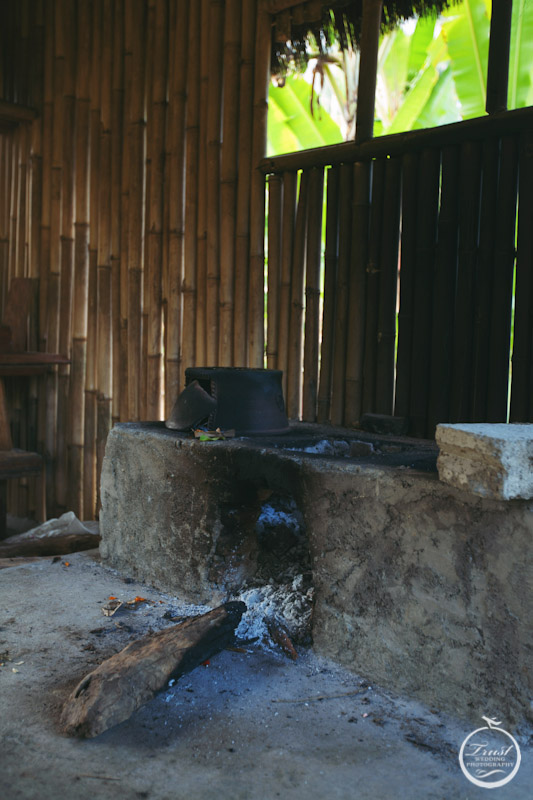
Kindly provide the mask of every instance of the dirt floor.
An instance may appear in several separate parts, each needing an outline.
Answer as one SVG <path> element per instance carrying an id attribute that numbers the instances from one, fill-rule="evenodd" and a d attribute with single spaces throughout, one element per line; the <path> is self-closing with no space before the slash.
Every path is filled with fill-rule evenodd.
<path id="1" fill-rule="evenodd" d="M 394 696 L 304 649 L 296 662 L 256 642 L 243 652 L 225 651 L 160 693 L 127 721 L 92 740 L 67 739 L 58 732 L 58 719 L 63 704 L 75 684 L 102 660 L 143 634 L 174 623 L 167 618 L 189 612 L 179 601 L 134 582 L 99 563 L 97 550 L 56 559 L 48 558 L 0 570 L 1 615 L 0 620 L 0 796 L 11 799 L 74 800 L 149 798 L 153 800 L 257 800 L 305 798 L 462 800 L 487 796 L 487 790 L 470 784 L 458 766 L 460 744 L 473 727 L 410 701 Z M 512 783 L 488 793 L 491 800 L 531 798 L 533 781 L 533 744 L 521 737 L 522 765 Z M 126 600 L 141 596 L 153 603 L 140 603 L 134 611 L 121 609 L 112 617 L 104 617 L 102 607 L 111 595 Z"/>

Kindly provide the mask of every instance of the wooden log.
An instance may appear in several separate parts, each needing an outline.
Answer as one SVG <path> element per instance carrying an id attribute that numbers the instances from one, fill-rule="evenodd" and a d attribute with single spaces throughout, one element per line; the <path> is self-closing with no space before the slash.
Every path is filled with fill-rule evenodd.
<path id="1" fill-rule="evenodd" d="M 234 335 L 234 366 L 246 366 L 248 305 L 247 307 L 250 240 L 250 209 L 251 157 L 253 91 L 255 30 L 257 7 L 255 0 L 242 0 L 242 21 L 238 143 L 239 161 L 237 192 L 237 203 L 235 257 Z"/>
<path id="2" fill-rule="evenodd" d="M 268 182 L 268 282 L 267 305 L 267 369 L 278 369 L 278 334 L 279 330 L 278 317 L 278 307 L 281 283 L 281 258 L 283 181 L 280 176 L 272 176 Z"/>
<path id="3" fill-rule="evenodd" d="M 282 383 L 284 396 L 287 399 L 287 381 L 289 357 L 289 333 L 291 290 L 291 280 L 293 256 L 294 231 L 296 208 L 297 180 L 297 173 L 288 173 L 283 176 L 283 199 L 280 280 L 278 307 L 277 361 L 278 367 L 283 373 Z"/>
<path id="4" fill-rule="evenodd" d="M 318 378 L 319 374 L 320 318 L 321 260 L 322 230 L 322 211 L 324 199 L 324 169 L 319 168 L 311 170 L 309 192 L 307 232 L 305 284 L 304 368 L 302 394 L 302 420 L 315 422 L 317 417 Z"/>
<path id="5" fill-rule="evenodd" d="M 454 312 L 456 285 L 459 194 L 459 151 L 456 145 L 443 149 L 442 158 L 441 201 L 439 214 L 433 297 L 433 318 L 431 339 L 430 380 L 428 411 L 428 429 L 433 431 L 439 422 L 449 421 L 449 406 L 451 386 L 452 353 Z"/>
<path id="6" fill-rule="evenodd" d="M 83 738 L 90 738 L 127 719 L 141 706 L 167 685 L 169 680 L 185 674 L 232 643 L 235 630 L 246 608 L 245 603 L 234 601 L 225 604 L 205 614 L 187 620 L 180 624 L 132 642 L 120 652 L 105 661 L 79 683 L 66 702 L 61 719 L 62 729 L 66 734 Z"/>
<path id="7" fill-rule="evenodd" d="M 339 168 L 331 168 L 326 171 L 326 190 L 327 194 L 325 239 L 324 292 L 321 351 L 319 387 L 317 401 L 317 422 L 322 423 L 329 422 L 331 395 L 332 367 L 333 362 L 337 275 L 338 259 L 338 216 Z"/>
<path id="8" fill-rule="evenodd" d="M 287 392 L 286 401 L 288 418 L 293 419 L 299 419 L 301 415 L 302 385 L 302 362 L 304 291 L 306 238 L 307 222 L 307 208 L 309 192 L 309 171 L 301 174 L 294 238 L 294 243 L 291 282 L 291 294 L 289 328 L 289 349 L 287 374 Z"/>
<path id="9" fill-rule="evenodd" d="M 339 249 L 336 296 L 335 330 L 334 339 L 335 343 L 333 363 L 331 408 L 330 418 L 333 424 L 340 425 L 344 419 L 344 408 L 346 369 L 347 324 L 351 244 L 353 173 L 353 168 L 349 165 L 343 165 L 340 169 L 339 208 Z"/>
<path id="10" fill-rule="evenodd" d="M 364 366 L 362 412 L 376 412 L 376 371 L 378 336 L 378 321 L 380 282 L 382 266 L 381 261 L 381 248 L 384 241 L 383 230 L 384 219 L 383 212 L 383 206 L 385 191 L 385 160 L 380 159 L 373 161 L 372 170 L 372 179 L 370 225 L 368 253 L 366 291 L 366 309 L 364 353 Z"/>
<path id="11" fill-rule="evenodd" d="M 36 537 L 12 536 L 0 543 L 0 558 L 5 558 L 62 555 L 97 548 L 101 539 L 99 535 L 91 533 L 63 533 L 52 536 Z"/>

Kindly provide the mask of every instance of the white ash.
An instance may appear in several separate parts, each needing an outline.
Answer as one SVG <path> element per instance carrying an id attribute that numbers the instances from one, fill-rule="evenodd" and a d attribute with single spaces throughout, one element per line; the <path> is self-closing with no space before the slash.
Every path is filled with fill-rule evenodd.
<path id="1" fill-rule="evenodd" d="M 267 629 L 265 620 L 270 617 L 285 626 L 289 635 L 296 642 L 308 642 L 310 638 L 313 595 L 312 587 L 305 590 L 304 575 L 297 575 L 290 584 L 278 585 L 272 584 L 250 588 L 238 593 L 235 599 L 241 600 L 246 604 L 247 609 L 236 631 L 237 638 L 245 640 L 257 637 L 267 648 L 273 647 Z"/>
<path id="2" fill-rule="evenodd" d="M 266 503 L 262 506 L 261 511 L 256 523 L 255 528 L 258 533 L 265 533 L 269 529 L 281 526 L 297 531 L 301 530 L 301 521 L 299 513 L 296 509 L 296 505 L 293 500 L 291 503 L 287 502 L 288 511 L 277 509 L 270 503 Z"/>
<path id="3" fill-rule="evenodd" d="M 333 456 L 344 456 L 348 455 L 350 447 L 348 442 L 344 440 L 331 440 L 323 439 L 312 445 L 302 448 L 287 448 L 287 450 L 294 451 L 298 451 L 313 454 L 319 454 Z"/>

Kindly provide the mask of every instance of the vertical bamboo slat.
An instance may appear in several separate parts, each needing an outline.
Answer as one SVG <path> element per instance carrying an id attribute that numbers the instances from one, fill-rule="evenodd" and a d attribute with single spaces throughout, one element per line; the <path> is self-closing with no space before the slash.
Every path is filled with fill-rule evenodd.
<path id="1" fill-rule="evenodd" d="M 121 214 L 122 204 L 122 154 L 124 107 L 124 0 L 115 0 L 113 24 L 111 128 L 111 267 L 112 303 L 112 421 L 119 421 L 122 397 L 125 392 L 127 383 L 122 378 L 123 343 L 121 309 L 121 279 L 123 255 L 121 248 L 123 223 Z"/>
<path id="2" fill-rule="evenodd" d="M 307 221 L 307 210 L 309 195 L 309 170 L 301 174 L 294 237 L 291 284 L 289 327 L 289 341 L 287 377 L 287 395 L 286 402 L 289 419 L 299 419 L 301 415 L 302 387 L 302 358 L 304 307 L 304 291 Z"/>
<path id="3" fill-rule="evenodd" d="M 250 242 L 250 192 L 252 165 L 252 156 L 251 147 L 253 123 L 252 118 L 254 76 L 254 51 L 257 7 L 255 0 L 242 0 L 242 24 L 239 111 L 238 118 L 239 122 L 238 137 L 239 168 L 237 188 L 237 205 L 235 255 L 234 338 L 234 365 L 245 366 L 247 362 L 248 306 L 247 307 Z"/>
<path id="4" fill-rule="evenodd" d="M 372 165 L 372 181 L 370 223 L 368 254 L 366 292 L 366 312 L 365 327 L 363 395 L 362 408 L 363 412 L 374 411 L 376 407 L 376 369 L 378 338 L 378 321 L 380 284 L 382 267 L 381 258 L 381 250 L 383 241 L 382 232 L 384 221 L 383 206 L 385 191 L 385 159 L 375 159 Z"/>
<path id="5" fill-rule="evenodd" d="M 224 24 L 223 79 L 223 104 L 222 111 L 223 121 L 220 175 L 220 265 L 219 306 L 219 336 L 218 363 L 222 366 L 231 366 L 233 362 L 234 275 L 235 271 L 236 200 L 237 194 L 237 159 L 239 84 L 239 67 L 241 47 L 241 0 L 226 0 Z"/>
<path id="6" fill-rule="evenodd" d="M 281 176 L 270 176 L 268 183 L 268 283 L 267 306 L 267 369 L 278 369 L 278 338 L 279 322 L 278 307 L 281 284 L 281 250 L 282 228 L 283 181 Z"/>
<path id="7" fill-rule="evenodd" d="M 320 333 L 320 285 L 322 226 L 322 212 L 324 196 L 324 172 L 322 168 L 311 169 L 309 184 L 305 285 L 305 321 L 304 360 L 302 417 L 304 421 L 316 422 L 317 416 Z"/>
<path id="8" fill-rule="evenodd" d="M 184 270 L 182 292 L 183 297 L 182 352 L 183 366 L 187 368 L 197 364 L 196 327 L 197 275 L 198 254 L 197 248 L 200 142 L 199 138 L 200 114 L 200 83 L 198 79 L 200 72 L 200 55 L 198 47 L 191 47 L 187 60 L 187 70 L 186 85 L 187 97 L 185 127 L 185 200 L 184 223 Z M 198 41 L 200 37 L 200 3 L 195 3 L 189 8 L 188 37 L 189 41 Z"/>
<path id="9" fill-rule="evenodd" d="M 516 209 L 518 166 L 518 149 L 515 137 L 506 137 L 501 140 L 500 177 L 498 191 L 494 259 L 494 272 L 492 284 L 492 309 L 489 345 L 491 356 L 489 372 L 487 406 L 487 422 L 507 422 L 508 384 L 510 360 L 512 301 L 516 232 Z"/>
<path id="10" fill-rule="evenodd" d="M 459 204 L 458 188 L 459 182 L 459 152 L 457 147 L 450 146 L 443 149 L 441 195 L 438 225 L 438 235 L 435 262 L 435 273 L 432 305 L 433 317 L 431 339 L 430 382 L 428 412 L 428 430 L 433 430 L 439 422 L 449 421 L 450 382 L 451 378 L 455 294 L 456 286 L 458 210 Z"/>
<path id="11" fill-rule="evenodd" d="M 207 147 L 206 221 L 207 228 L 206 285 L 206 328 L 207 332 L 206 357 L 209 365 L 217 365 L 219 353 L 219 298 L 220 276 L 220 174 L 222 99 L 222 73 L 224 18 L 223 0 L 210 0 L 209 15 L 209 36 L 208 40 L 209 56 L 209 77 L 207 99 L 208 104 L 206 125 Z"/>
<path id="12" fill-rule="evenodd" d="M 354 165 L 354 184 L 351 259 L 349 283 L 347 342 L 346 347 L 346 375 L 344 405 L 344 424 L 352 426 L 357 424 L 362 414 L 366 311 L 365 304 L 367 277 L 366 271 L 368 258 L 370 207 L 371 164 L 359 162 Z"/>
<path id="13" fill-rule="evenodd" d="M 265 203 L 265 183 L 263 175 L 258 169 L 259 163 L 266 153 L 268 94 L 271 36 L 271 23 L 270 14 L 258 9 L 256 22 L 254 74 L 254 101 L 253 110 L 250 203 L 250 266 L 248 290 L 248 344 L 247 361 L 249 366 L 262 367 L 264 363 L 264 227 Z"/>
<path id="14" fill-rule="evenodd" d="M 435 253 L 437 228 L 440 168 L 440 151 L 435 149 L 427 149 L 421 153 L 418 187 L 417 210 L 417 227 L 414 288 L 413 297 L 415 310 L 412 333 L 412 360 L 410 410 L 410 431 L 416 436 L 434 436 L 434 431 L 428 431 L 427 423 L 429 388 L 427 378 L 430 367 L 429 361 L 431 349 L 431 318 L 432 312 L 430 299 L 433 292 Z"/>
<path id="15" fill-rule="evenodd" d="M 170 9 L 174 11 L 174 23 L 171 30 L 168 98 L 169 102 L 166 144 L 167 158 L 165 180 L 165 185 L 168 189 L 166 203 L 168 211 L 168 247 L 165 286 L 166 309 L 165 338 L 165 418 L 169 416 L 173 405 L 180 391 L 182 346 L 181 331 L 182 319 L 185 315 L 186 290 L 184 254 L 185 242 L 184 220 L 185 196 L 185 167 L 187 63 L 192 54 L 188 49 L 189 4 L 181 2 L 176 7 L 172 3 Z M 192 338 L 192 353 L 194 353 L 194 337 L 190 337 L 191 326 L 188 321 L 187 338 Z M 195 220 L 191 227 L 195 232 L 196 226 Z M 189 310 L 188 319 L 192 316 Z"/>
<path id="16" fill-rule="evenodd" d="M 162 414 L 163 340 L 162 278 L 163 270 L 163 234 L 165 159 L 165 133 L 167 104 L 168 18 L 168 6 L 166 0 L 156 0 L 155 4 L 153 69 L 152 76 L 151 109 L 147 130 L 148 137 L 147 150 L 151 168 L 147 215 L 147 261 L 146 265 L 148 294 L 146 299 L 148 307 L 147 378 L 147 407 L 146 411 L 148 419 L 161 419 Z"/>
<path id="17" fill-rule="evenodd" d="M 401 164 L 398 158 L 387 159 L 385 170 L 385 189 L 383 209 L 383 221 L 379 299 L 376 363 L 375 409 L 377 413 L 393 414 L 396 329 L 396 311 L 398 280 L 398 255 L 401 195 Z"/>
<path id="18" fill-rule="evenodd" d="M 208 50 L 209 42 L 209 26 L 205 23 L 209 16 L 209 0 L 201 0 L 200 49 L 200 87 L 199 110 L 199 149 L 198 172 L 198 203 L 197 226 L 196 281 L 196 321 L 195 334 L 196 344 L 195 363 L 200 366 L 207 365 L 207 310 L 206 306 L 207 292 L 207 121 L 209 54 Z"/>
<path id="19" fill-rule="evenodd" d="M 339 425 L 343 423 L 344 417 L 344 408 L 346 373 L 346 359 L 350 268 L 352 211 L 353 171 L 351 165 L 343 165 L 340 169 L 339 204 L 339 249 L 337 279 L 336 308 L 334 338 L 335 343 L 333 361 L 331 412 L 330 417 L 332 424 Z"/>
<path id="20" fill-rule="evenodd" d="M 319 385 L 317 403 L 317 422 L 322 423 L 329 421 L 331 396 L 332 369 L 334 346 L 334 330 L 335 320 L 337 271 L 338 261 L 338 214 L 339 168 L 331 168 L 327 171 L 326 182 L 327 199 L 326 214 L 324 272 L 324 293 L 320 372 Z"/>
<path id="21" fill-rule="evenodd" d="M 293 259 L 294 231 L 296 207 L 297 183 L 297 173 L 283 173 L 283 194 L 280 281 L 278 308 L 277 361 L 277 368 L 283 372 L 282 383 L 284 396 L 287 400 L 288 382 L 289 344 L 289 330 L 291 295 L 291 278 Z"/>
<path id="22" fill-rule="evenodd" d="M 461 146 L 460 179 L 460 203 L 456 314 L 454 331 L 452 385 L 450 405 L 451 421 L 471 421 L 472 385 L 471 381 L 473 346 L 473 315 L 475 287 L 474 283 L 477 258 L 480 201 L 481 163 L 481 148 L 477 142 L 467 142 Z"/>
<path id="23" fill-rule="evenodd" d="M 519 159 L 519 202 L 516 277 L 514 331 L 514 337 L 512 359 L 512 380 L 510 422 L 533 422 L 533 227 L 531 223 L 533 212 L 533 134 L 526 134 L 521 137 Z"/>

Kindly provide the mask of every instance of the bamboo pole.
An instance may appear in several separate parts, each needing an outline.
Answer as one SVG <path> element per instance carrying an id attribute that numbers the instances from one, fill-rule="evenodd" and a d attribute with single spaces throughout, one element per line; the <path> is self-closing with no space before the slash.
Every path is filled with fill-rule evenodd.
<path id="1" fill-rule="evenodd" d="M 207 331 L 206 356 L 209 365 L 217 365 L 219 353 L 219 297 L 220 275 L 220 160 L 221 154 L 222 80 L 224 16 L 223 4 L 221 0 L 210 0 L 209 13 L 209 63 L 208 67 L 209 77 L 207 98 L 208 102 L 206 127 L 207 145 L 207 183 L 206 206 L 207 237 L 206 286 L 206 327 Z"/>
<path id="2" fill-rule="evenodd" d="M 131 39 L 131 23 L 130 16 L 124 3 L 124 13 L 122 18 L 123 32 L 123 92 L 122 115 L 122 141 L 120 218 L 121 222 L 120 237 L 120 331 L 120 361 L 118 365 L 118 369 L 121 386 L 119 398 L 119 417 L 121 421 L 129 420 L 128 316 L 129 292 L 129 264 L 128 249 L 130 236 L 129 232 L 130 172 L 129 168 L 130 160 L 129 131 L 130 110 L 131 104 L 133 47 Z"/>
<path id="3" fill-rule="evenodd" d="M 280 277 L 278 308 L 277 361 L 277 368 L 283 371 L 282 383 L 284 396 L 287 399 L 288 385 L 289 341 L 289 333 L 291 298 L 291 281 L 293 258 L 294 236 L 297 188 L 297 173 L 288 173 L 283 176 L 283 196 Z"/>
<path id="4" fill-rule="evenodd" d="M 498 178 L 500 163 L 500 140 L 491 138 L 482 144 L 482 178 L 479 227 L 479 252 L 475 267 L 474 328 L 472 380 L 472 420 L 484 421 L 487 417 L 488 378 L 491 355 L 489 346 L 490 342 L 491 309 L 492 301 L 492 284 L 494 272 L 494 256 L 497 208 Z"/>
<path id="5" fill-rule="evenodd" d="M 248 314 L 247 295 L 250 243 L 250 190 L 252 163 L 251 157 L 254 57 L 254 50 L 257 8 L 255 0 L 242 0 L 242 24 L 238 130 L 239 169 L 238 173 L 237 196 L 234 316 L 234 365 L 245 366 L 247 362 L 247 344 Z"/>
<path id="6" fill-rule="evenodd" d="M 380 159 L 373 161 L 372 172 L 371 208 L 367 270 L 366 295 L 366 304 L 363 395 L 362 406 L 363 412 L 376 412 L 376 370 L 378 335 L 378 311 L 380 284 L 382 267 L 381 257 L 382 241 L 382 230 L 384 221 L 383 206 L 385 191 L 385 160 Z"/>
<path id="7" fill-rule="evenodd" d="M 378 53 L 383 0 L 363 0 L 362 10 L 359 77 L 357 99 L 356 133 L 355 135 L 356 143 L 360 143 L 373 137 Z"/>
<path id="8" fill-rule="evenodd" d="M 412 363 L 412 349 L 414 314 L 414 292 L 416 253 L 417 213 L 417 182 L 419 167 L 419 155 L 408 153 L 402 160 L 402 227 L 400 269 L 400 295 L 398 321 L 398 340 L 396 372 L 395 415 L 408 418 L 410 404 Z"/>
<path id="9" fill-rule="evenodd" d="M 100 477 L 107 436 L 111 427 L 112 379 L 112 327 L 111 218 L 112 207 L 111 202 L 112 186 L 111 129 L 112 83 L 111 78 L 113 70 L 113 8 L 110 0 L 104 0 L 102 20 L 102 34 L 100 108 L 100 145 L 98 203 L 97 292 L 97 325 L 96 348 L 97 354 L 96 377 L 97 400 L 96 449 L 96 480 L 97 510 L 100 505 L 99 499 Z"/>
<path id="10" fill-rule="evenodd" d="M 150 179 L 150 188 L 147 211 L 147 261 L 146 266 L 148 290 L 147 304 L 148 310 L 147 415 L 149 419 L 161 419 L 163 411 L 162 407 L 163 375 L 163 306 L 162 308 L 164 183 L 165 177 L 165 133 L 167 109 L 168 53 L 168 6 L 166 0 L 155 0 L 153 65 L 151 95 L 151 111 L 147 131 L 148 136 L 147 151 L 151 166 Z"/>
<path id="11" fill-rule="evenodd" d="M 145 88 L 144 59 L 144 27 L 145 19 L 143 0 L 131 0 L 129 12 L 126 16 L 129 31 L 128 40 L 131 44 L 131 79 L 128 133 L 129 162 L 128 241 L 128 325 L 127 329 L 128 341 L 128 418 L 133 421 L 139 420 L 141 413 L 141 401 L 140 392 L 142 373 L 142 324 L 143 302 L 142 294 L 143 284 L 144 256 L 145 166 Z"/>
<path id="12" fill-rule="evenodd" d="M 239 69 L 241 49 L 241 0 L 227 0 L 224 21 L 223 81 L 223 120 L 220 177 L 220 275 L 219 298 L 219 340 L 218 363 L 222 366 L 233 366 L 233 350 L 234 287 L 237 181 L 237 157 L 239 90 Z"/>
<path id="13" fill-rule="evenodd" d="M 72 327 L 72 358 L 69 403 L 68 460 L 70 479 L 69 506 L 80 519 L 83 515 L 83 469 L 85 406 L 85 378 L 87 354 L 89 256 L 89 216 L 90 92 L 90 37 L 86 35 L 92 25 L 91 10 L 88 4 L 82 4 L 78 9 L 77 34 L 76 96 L 75 109 L 76 128 L 75 219 L 74 289 Z"/>
<path id="14" fill-rule="evenodd" d="M 152 161 L 151 157 L 152 127 L 152 77 L 154 70 L 155 32 L 155 6 L 156 0 L 144 0 L 146 17 L 144 28 L 144 39 L 145 53 L 143 61 L 143 68 L 145 92 L 144 98 L 145 118 L 145 150 L 143 163 L 145 192 L 143 214 L 144 221 L 143 252 L 143 266 L 142 279 L 140 292 L 141 296 L 141 351 L 139 361 L 139 419 L 147 419 L 148 385 L 148 375 L 149 321 L 151 304 L 150 277 L 150 270 L 148 264 L 149 235 L 150 231 L 149 209 L 151 192 Z"/>
<path id="15" fill-rule="evenodd" d="M 487 422 L 507 422 L 509 363 L 511 336 L 511 321 L 513 298 L 513 278 L 515 257 L 517 193 L 518 163 L 518 147 L 515 137 L 507 137 L 501 141 L 500 164 L 500 177 L 498 189 L 494 259 L 494 272 L 492 284 L 492 309 L 489 345 L 491 355 L 488 385 Z"/>
<path id="16" fill-rule="evenodd" d="M 451 383 L 453 328 L 456 285 L 459 197 L 459 149 L 454 145 L 443 149 L 442 156 L 441 200 L 439 213 L 433 297 L 432 301 L 433 315 L 431 339 L 430 382 L 428 409 L 428 431 L 434 430 L 437 423 L 449 421 L 449 406 Z"/>
<path id="17" fill-rule="evenodd" d="M 121 246 L 123 239 L 122 201 L 122 166 L 124 134 L 124 20 L 125 9 L 123 0 L 115 0 L 113 26 L 111 117 L 111 258 L 112 326 L 112 424 L 119 420 L 123 401 L 122 396 L 126 395 L 127 377 L 123 374 L 122 360 L 127 361 L 124 345 L 124 338 L 122 328 L 122 309 L 124 301 L 121 297 L 121 281 L 124 257 Z"/>
<path id="18" fill-rule="evenodd" d="M 413 296 L 414 315 L 412 333 L 412 361 L 410 410 L 409 415 L 412 434 L 416 436 L 434 436 L 434 431 L 429 430 L 427 424 L 429 389 L 429 378 L 431 343 L 430 338 L 432 309 L 429 300 L 432 296 L 438 212 L 440 168 L 440 151 L 429 148 L 421 154 L 417 195 L 417 227 L 415 261 L 415 276 Z"/>
<path id="19" fill-rule="evenodd" d="M 87 305 L 87 350 L 85 376 L 85 407 L 83 469 L 84 481 L 84 518 L 89 520 L 95 518 L 97 497 L 96 476 L 97 404 L 97 275 L 99 213 L 98 208 L 99 190 L 100 136 L 100 106 L 103 0 L 98 0 L 93 4 L 90 91 L 90 131 L 89 176 L 90 186 L 89 193 L 89 263 Z"/>
<path id="20" fill-rule="evenodd" d="M 346 357 L 346 375 L 344 405 L 344 425 L 353 426 L 359 422 L 363 410 L 362 406 L 364 365 L 366 311 L 365 305 L 369 240 L 371 164 L 359 162 L 353 166 L 353 205 L 351 258 L 349 282 Z"/>
<path id="21" fill-rule="evenodd" d="M 480 144 L 467 142 L 461 147 L 460 188 L 459 236 L 457 282 L 453 351 L 452 387 L 450 405 L 451 421 L 471 421 L 473 334 L 474 284 L 475 268 L 477 256 L 481 181 L 481 149 Z"/>
<path id="22" fill-rule="evenodd" d="M 322 424 L 329 421 L 331 397 L 332 370 L 334 347 L 334 334 L 336 299 L 336 290 L 338 259 L 338 216 L 339 168 L 332 168 L 327 171 L 326 185 L 327 195 L 325 243 L 324 287 L 323 317 L 321 351 L 320 376 L 317 403 L 317 421 Z"/>
<path id="23" fill-rule="evenodd" d="M 309 198 L 309 182 L 310 174 L 308 171 L 301 174 L 295 228 L 291 280 L 290 314 L 289 321 L 289 345 L 287 375 L 287 412 L 290 419 L 297 419 L 301 418 L 302 396 L 302 380 L 304 297 L 305 263 L 307 230 L 307 209 Z"/>
<path id="24" fill-rule="evenodd" d="M 199 177 L 199 160 L 200 148 L 199 135 L 200 113 L 200 83 L 198 79 L 200 71 L 200 55 L 198 47 L 191 47 L 187 57 L 186 90 L 187 98 L 185 124 L 186 128 L 185 139 L 185 199 L 184 222 L 184 261 L 182 295 L 183 299 L 183 316 L 181 337 L 182 345 L 182 369 L 196 365 L 196 310 L 197 288 L 197 248 Z M 200 3 L 194 3 L 189 7 L 188 41 L 196 42 L 200 41 Z M 179 379 L 184 382 L 183 374 Z M 173 395 L 174 402 L 177 395 Z"/>
<path id="25" fill-rule="evenodd" d="M 264 229 L 265 207 L 265 183 L 264 178 L 258 167 L 266 152 L 267 121 L 271 39 L 271 17 L 267 12 L 258 11 L 256 21 L 254 72 L 254 96 L 252 134 L 252 155 L 251 164 L 252 170 L 250 192 L 250 261 L 248 291 L 248 327 L 247 360 L 249 366 L 261 368 L 264 364 Z"/>
<path id="26" fill-rule="evenodd" d="M 169 8 L 175 12 L 170 47 L 171 59 L 168 96 L 172 99 L 168 112 L 167 145 L 167 171 L 164 184 L 168 189 L 167 205 L 168 211 L 168 266 L 166 271 L 165 292 L 167 314 L 165 329 L 165 418 L 169 416 L 181 387 L 181 374 L 182 340 L 181 327 L 183 314 L 185 273 L 184 253 L 185 241 L 184 219 L 185 209 L 185 159 L 187 91 L 187 64 L 189 55 L 188 40 L 189 4 L 183 2 Z"/>
<path id="27" fill-rule="evenodd" d="M 375 392 L 377 413 L 392 414 L 394 409 L 394 391 L 396 336 L 396 310 L 398 287 L 398 253 L 400 226 L 401 190 L 401 163 L 398 158 L 387 160 L 385 168 L 385 189 L 383 209 L 383 220 L 380 281 L 376 363 L 376 385 Z"/>
<path id="28" fill-rule="evenodd" d="M 533 229 L 531 222 L 533 211 L 533 134 L 526 134 L 521 137 L 519 155 L 519 198 L 515 302 L 514 337 L 512 359 L 512 383 L 510 417 L 510 422 L 524 422 L 533 421 L 533 259 Z"/>
<path id="29" fill-rule="evenodd" d="M 75 7 L 70 0 L 61 0 L 60 9 L 64 40 L 64 60 L 65 74 L 63 88 L 62 169 L 61 206 L 61 243 L 60 247 L 61 263 L 60 300 L 59 352 L 70 357 L 72 346 L 72 319 L 74 252 L 74 199 L 75 151 L 74 124 L 75 120 L 75 73 L 76 65 L 74 48 L 75 44 L 73 33 L 76 29 Z M 58 411 L 56 474 L 56 502 L 58 509 L 67 510 L 69 477 L 67 458 L 70 372 L 70 365 L 61 365 L 58 370 Z"/>
<path id="30" fill-rule="evenodd" d="M 342 424 L 344 419 L 344 408 L 346 369 L 347 326 L 350 260 L 351 247 L 352 205 L 352 177 L 353 168 L 349 165 L 343 165 L 340 169 L 339 202 L 339 249 L 337 279 L 336 306 L 334 338 L 335 344 L 334 350 L 332 380 L 331 423 L 338 425 Z"/>
<path id="31" fill-rule="evenodd" d="M 48 286 L 50 271 L 51 202 L 51 182 L 53 127 L 53 71 L 54 35 L 54 7 L 48 4 L 44 18 L 44 56 L 42 140 L 42 195 L 40 232 L 41 258 L 39 273 L 39 350 L 47 351 L 47 329 L 48 321 L 47 308 Z M 39 382 L 38 448 L 45 458 L 46 478 L 45 495 L 51 499 L 51 453 L 48 448 L 49 442 L 47 437 L 49 417 L 47 387 L 51 378 L 47 377 Z"/>
<path id="32" fill-rule="evenodd" d="M 305 283 L 305 324 L 303 389 L 302 418 L 306 421 L 315 422 L 317 418 L 317 409 L 320 341 L 320 288 L 322 229 L 322 211 L 324 199 L 324 171 L 321 167 L 311 170 L 309 185 Z"/>
<path id="33" fill-rule="evenodd" d="M 283 183 L 280 176 L 272 176 L 268 182 L 268 282 L 267 305 L 267 368 L 272 369 L 278 369 L 278 343 L 279 321 L 278 308 L 281 285 L 281 257 L 282 223 Z"/>
<path id="34" fill-rule="evenodd" d="M 207 115 L 209 72 L 209 26 L 206 22 L 209 14 L 209 0 L 201 0 L 200 51 L 200 88 L 199 111 L 198 192 L 196 281 L 196 344 L 195 363 L 200 366 L 207 364 L 207 316 L 206 302 L 207 290 Z"/>

